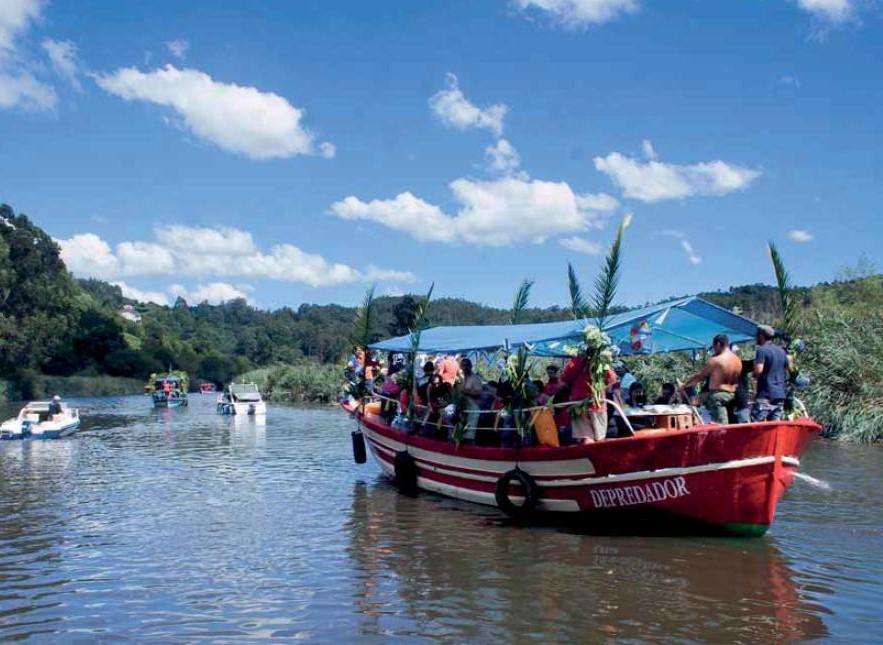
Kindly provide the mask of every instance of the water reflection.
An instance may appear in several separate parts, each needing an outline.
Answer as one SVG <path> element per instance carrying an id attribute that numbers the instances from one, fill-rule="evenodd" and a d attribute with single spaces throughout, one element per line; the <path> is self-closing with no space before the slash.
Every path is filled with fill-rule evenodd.
<path id="1" fill-rule="evenodd" d="M 517 639 L 526 636 L 558 640 L 583 640 L 606 636 L 633 638 L 677 638 L 711 640 L 758 640 L 819 638 L 828 635 L 817 604 L 803 596 L 785 557 L 770 540 L 710 540 L 611 538 L 578 535 L 554 529 L 523 529 L 498 524 L 491 515 L 473 514 L 434 498 L 409 499 L 396 494 L 389 485 L 356 483 L 353 490 L 349 552 L 361 577 L 355 599 L 364 617 L 362 633 L 380 635 L 393 628 L 398 633 L 465 638 Z"/>
<path id="2" fill-rule="evenodd" d="M 69 440 L 0 442 L 0 641 L 44 634 L 56 639 L 226 640 L 268 638 L 351 640 L 357 633 L 376 640 L 433 637 L 459 641 L 598 640 L 603 637 L 735 641 L 818 638 L 861 638 L 878 622 L 883 560 L 883 507 L 876 484 L 883 476 L 883 452 L 830 446 L 805 454 L 806 471 L 831 479 L 831 494 L 799 482 L 785 500 L 771 535 L 759 540 L 739 540 L 586 536 L 553 527 L 523 528 L 508 525 L 496 510 L 426 495 L 415 499 L 400 497 L 372 463 L 354 468 L 348 447 L 352 420 L 334 410 L 273 406 L 265 420 L 219 416 L 211 398 L 192 397 L 188 410 L 154 411 L 147 397 L 76 401 L 84 413 L 83 430 Z"/>

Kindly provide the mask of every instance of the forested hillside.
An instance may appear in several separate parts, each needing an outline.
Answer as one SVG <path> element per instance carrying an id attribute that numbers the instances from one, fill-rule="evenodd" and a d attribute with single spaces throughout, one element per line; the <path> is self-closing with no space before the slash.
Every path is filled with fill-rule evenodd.
<path id="1" fill-rule="evenodd" d="M 67 271 L 52 238 L 28 219 L 5 205 L 0 206 L 0 379 L 20 384 L 19 392 L 28 393 L 27 384 L 40 375 L 124 376 L 142 379 L 169 366 L 189 372 L 194 383 L 204 380 L 222 384 L 251 369 L 278 364 L 330 363 L 340 361 L 349 348 L 356 307 L 303 304 L 296 309 L 260 310 L 239 299 L 219 305 L 178 301 L 171 307 L 136 302 L 125 299 L 118 287 L 96 280 L 75 280 Z M 802 326 L 810 343 L 809 359 L 818 370 L 860 374 L 839 379 L 840 389 L 817 394 L 819 399 L 833 397 L 818 413 L 838 406 L 851 415 L 857 409 L 842 402 L 860 395 L 870 402 L 862 408 L 870 411 L 883 397 L 879 335 L 883 305 L 883 279 L 867 265 L 844 273 L 840 282 L 794 289 L 803 313 Z M 728 309 L 735 309 L 756 320 L 775 324 L 780 317 L 778 293 L 769 285 L 748 285 L 700 295 Z M 433 301 L 430 324 L 487 324 L 507 322 L 510 312 L 454 298 L 443 298 Z M 375 337 L 407 334 L 419 296 L 381 297 L 376 302 Z M 569 317 L 569 308 L 528 309 L 522 318 L 526 322 L 555 320 Z M 140 322 L 127 321 L 118 314 L 123 305 L 133 305 L 142 318 Z M 879 434 L 880 418 L 870 423 Z M 832 416 L 831 425 L 843 424 Z"/>

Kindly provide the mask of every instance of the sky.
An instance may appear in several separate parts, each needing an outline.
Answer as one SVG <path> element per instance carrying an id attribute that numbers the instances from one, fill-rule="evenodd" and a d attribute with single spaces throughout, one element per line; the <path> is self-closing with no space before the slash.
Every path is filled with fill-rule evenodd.
<path id="1" fill-rule="evenodd" d="M 373 282 L 379 294 L 423 293 L 432 281 L 438 294 L 506 306 L 523 278 L 534 279 L 533 305 L 568 304 L 566 265 L 571 261 L 588 287 L 620 222 L 627 221 L 619 302 L 631 306 L 667 297 L 773 280 L 765 243 L 775 240 L 798 284 L 830 280 L 864 253 L 880 266 L 883 189 L 883 6 L 871 0 L 772 0 L 741 2 L 682 0 L 324 0 L 231 2 L 0 0 L 0 198 L 52 234 L 73 274 L 109 280 L 137 299 L 169 303 L 181 295 L 191 303 L 243 297 L 262 308 L 333 302 L 354 305 Z"/>

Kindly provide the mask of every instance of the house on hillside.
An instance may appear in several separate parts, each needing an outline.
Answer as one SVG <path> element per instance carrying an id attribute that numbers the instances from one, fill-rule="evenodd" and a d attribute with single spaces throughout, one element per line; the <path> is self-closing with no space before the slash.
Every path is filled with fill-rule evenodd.
<path id="1" fill-rule="evenodd" d="M 140 313 L 131 305 L 127 304 L 122 307 L 118 312 L 121 317 L 126 320 L 135 323 L 139 323 L 142 321 L 142 317 Z"/>

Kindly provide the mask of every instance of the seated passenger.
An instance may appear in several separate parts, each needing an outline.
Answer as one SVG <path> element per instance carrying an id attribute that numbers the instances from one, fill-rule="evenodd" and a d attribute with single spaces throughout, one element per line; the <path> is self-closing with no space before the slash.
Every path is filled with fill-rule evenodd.
<path id="1" fill-rule="evenodd" d="M 62 413 L 61 398 L 59 395 L 55 395 L 52 399 L 48 407 L 48 412 L 50 419 L 54 416 Z"/>
<path id="2" fill-rule="evenodd" d="M 381 397 L 385 397 L 381 401 L 381 416 L 389 422 L 394 418 L 398 407 L 398 399 L 401 393 L 402 389 L 396 377 L 401 368 L 399 364 L 394 364 L 389 367 L 388 372 L 380 390 Z"/>
<path id="3" fill-rule="evenodd" d="M 629 405 L 632 407 L 642 407 L 646 405 L 647 401 L 643 386 L 640 382 L 636 381 L 630 385 L 628 393 Z"/>
<path id="4" fill-rule="evenodd" d="M 668 382 L 662 384 L 662 391 L 661 396 L 657 398 L 654 402 L 655 405 L 675 405 L 677 400 L 676 393 L 676 389 L 675 384 Z"/>
<path id="5" fill-rule="evenodd" d="M 426 405 L 428 401 L 427 389 L 432 378 L 435 372 L 435 364 L 431 361 L 425 361 L 423 368 L 423 374 L 418 377 L 416 391 L 419 405 Z"/>
<path id="6" fill-rule="evenodd" d="M 560 388 L 560 380 L 558 376 L 559 370 L 558 366 L 554 364 L 551 364 L 546 367 L 547 380 L 542 390 L 542 394 L 548 399 L 555 396 L 558 392 Z"/>

